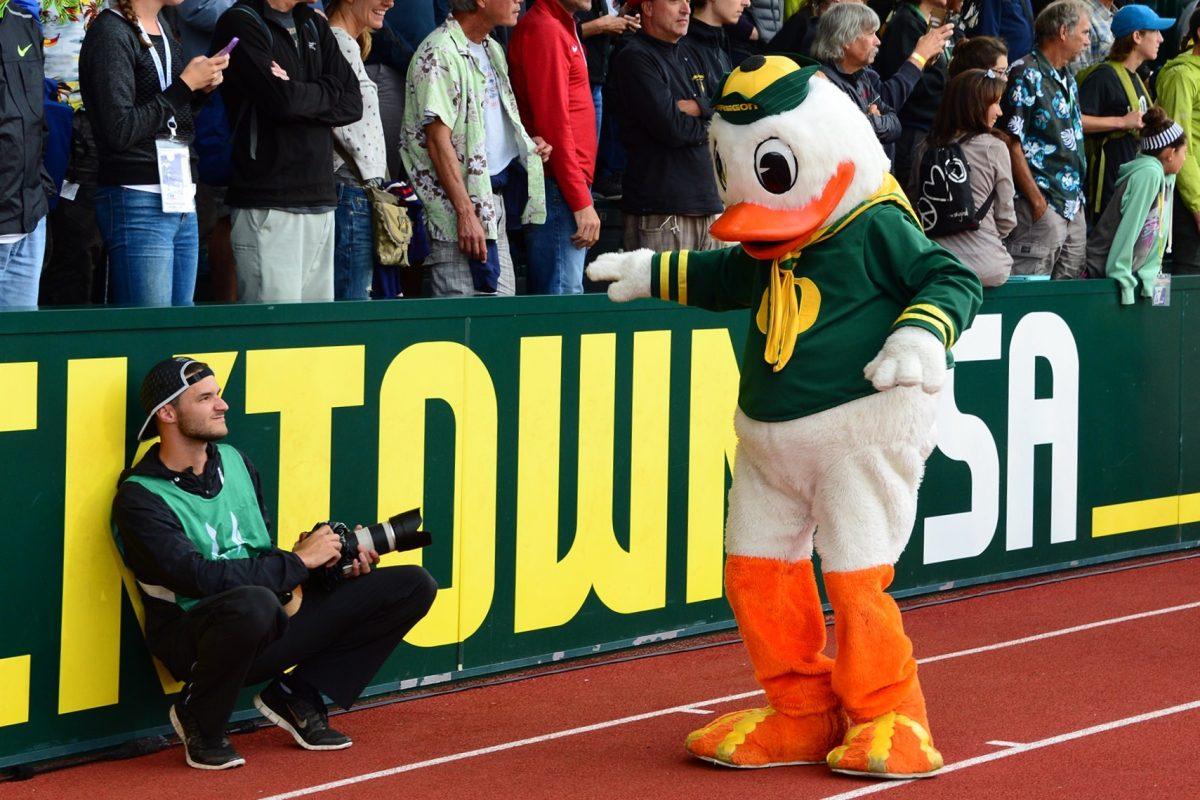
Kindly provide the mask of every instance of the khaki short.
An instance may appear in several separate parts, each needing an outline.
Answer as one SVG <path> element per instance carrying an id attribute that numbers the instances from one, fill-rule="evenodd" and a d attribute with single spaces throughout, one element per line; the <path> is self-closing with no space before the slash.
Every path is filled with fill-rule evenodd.
<path id="1" fill-rule="evenodd" d="M 684 250 L 695 251 L 717 249 L 723 245 L 712 238 L 708 229 L 719 215 L 671 215 L 655 214 L 641 215 L 627 214 L 624 218 L 623 248 L 628 251 L 645 248 L 660 252 Z"/>

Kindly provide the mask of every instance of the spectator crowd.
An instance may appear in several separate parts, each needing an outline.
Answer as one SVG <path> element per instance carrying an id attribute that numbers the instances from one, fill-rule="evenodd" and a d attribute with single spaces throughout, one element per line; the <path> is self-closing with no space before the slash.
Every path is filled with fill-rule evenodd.
<path id="1" fill-rule="evenodd" d="M 707 249 L 719 246 L 708 231 L 721 208 L 707 130 L 723 77 L 749 54 L 786 53 L 812 58 L 867 117 L 926 230 L 994 287 L 1016 276 L 1116 279 L 1122 304 L 1149 295 L 1159 273 L 1200 274 L 1200 154 L 1193 137 L 1200 128 L 1200 10 L 1185 0 L 1124 4 L 1115 0 L 531 0 L 71 0 L 0 0 L 4 150 L 0 172 L 0 309 L 93 304 L 147 305 L 581 293 L 588 254 L 618 248 Z"/>

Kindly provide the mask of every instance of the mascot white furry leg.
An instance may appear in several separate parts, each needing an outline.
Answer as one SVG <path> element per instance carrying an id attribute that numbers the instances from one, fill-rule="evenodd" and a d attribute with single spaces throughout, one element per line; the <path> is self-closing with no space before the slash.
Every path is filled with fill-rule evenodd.
<path id="1" fill-rule="evenodd" d="M 737 768 L 825 762 L 836 771 L 873 777 L 910 778 L 934 775 L 943 765 L 933 743 L 911 647 L 894 600 L 885 592 L 914 525 L 917 491 L 933 440 L 937 392 L 945 379 L 948 350 L 973 318 L 982 297 L 978 279 L 949 253 L 925 238 L 865 117 L 837 88 L 815 77 L 818 68 L 783 56 L 750 58 L 726 79 L 709 132 L 715 169 L 727 210 L 713 227 L 714 237 L 741 245 L 710 252 L 631 253 L 603 255 L 587 270 L 593 280 L 610 281 L 609 296 L 616 301 L 655 297 L 710 309 L 757 308 L 747 339 L 736 424 L 739 441 L 727 523 L 726 592 L 769 706 L 727 714 L 687 737 L 687 749 L 698 758 Z M 836 660 L 825 656 L 825 624 L 811 558 L 814 545 L 821 558 L 824 583 L 835 614 Z"/>

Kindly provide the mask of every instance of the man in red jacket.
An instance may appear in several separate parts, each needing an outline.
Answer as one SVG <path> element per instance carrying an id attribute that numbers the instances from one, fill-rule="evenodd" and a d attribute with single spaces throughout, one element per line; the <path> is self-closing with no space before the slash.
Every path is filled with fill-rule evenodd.
<path id="1" fill-rule="evenodd" d="M 510 76 L 525 127 L 532 136 L 542 136 L 553 148 L 545 183 L 547 214 L 545 223 L 530 230 L 528 290 L 533 294 L 580 294 L 586 250 L 598 240 L 600 224 L 591 195 L 597 148 L 595 113 L 586 60 L 573 14 L 591 8 L 590 0 L 539 0 L 518 22 L 509 45 Z"/>

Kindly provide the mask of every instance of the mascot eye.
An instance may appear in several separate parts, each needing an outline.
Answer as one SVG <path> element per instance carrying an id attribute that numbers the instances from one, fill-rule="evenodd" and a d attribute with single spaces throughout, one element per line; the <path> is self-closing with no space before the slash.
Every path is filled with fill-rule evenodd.
<path id="1" fill-rule="evenodd" d="M 722 190 L 727 190 L 727 183 L 726 170 L 718 148 L 714 142 L 712 153 L 716 176 Z"/>
<path id="2" fill-rule="evenodd" d="M 787 145 L 777 138 L 771 138 L 759 144 L 755 152 L 756 172 L 760 184 L 768 191 L 774 194 L 783 194 L 790 190 L 796 181 L 797 169 L 795 156 Z"/>

